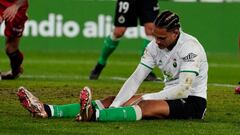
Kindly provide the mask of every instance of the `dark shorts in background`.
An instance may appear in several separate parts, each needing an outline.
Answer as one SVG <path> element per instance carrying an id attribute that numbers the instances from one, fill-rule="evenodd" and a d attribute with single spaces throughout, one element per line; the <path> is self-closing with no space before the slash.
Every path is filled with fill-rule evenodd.
<path id="1" fill-rule="evenodd" d="M 117 26 L 128 27 L 132 27 L 137 26 L 138 22 L 138 17 L 140 21 L 140 25 L 143 25 L 148 22 L 153 22 L 159 13 L 159 11 L 158 0 L 118 0 L 116 4 L 115 13 L 115 18 L 114 25 Z"/>

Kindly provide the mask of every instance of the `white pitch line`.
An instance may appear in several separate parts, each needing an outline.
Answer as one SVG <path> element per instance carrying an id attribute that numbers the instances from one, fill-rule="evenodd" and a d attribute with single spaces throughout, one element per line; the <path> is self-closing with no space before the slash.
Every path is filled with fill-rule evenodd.
<path id="1" fill-rule="evenodd" d="M 47 79 L 66 80 L 66 79 L 73 80 L 87 79 L 90 77 L 86 76 L 74 76 L 58 75 L 24 75 L 22 76 L 21 77 L 21 78 L 32 79 Z M 208 86 L 226 87 L 230 88 L 234 88 L 238 86 L 238 85 L 227 84 L 215 83 L 208 83 Z M 129 78 L 121 77 L 101 77 L 101 79 L 112 80 L 125 81 Z M 164 83 L 161 81 L 156 81 L 156 83 Z"/>
<path id="2" fill-rule="evenodd" d="M 112 80 L 116 80 L 125 81 L 127 80 L 127 78 L 121 77 L 111 77 Z"/>
<path id="3" fill-rule="evenodd" d="M 236 68 L 240 68 L 240 64 L 220 64 L 214 63 L 210 63 L 209 66 L 212 67 L 225 67 Z"/>
<path id="4" fill-rule="evenodd" d="M 76 65 L 81 65 L 79 64 L 86 65 L 92 65 L 96 64 L 96 61 L 94 60 L 86 60 L 78 59 L 80 60 L 74 59 L 63 60 L 51 59 L 46 60 L 40 59 L 35 59 L 33 60 L 26 60 L 25 59 L 24 64 L 33 64 L 50 65 L 57 65 L 55 64 L 63 65 L 69 65 L 67 64 Z M 240 64 L 225 64 L 213 63 L 209 63 L 209 67 L 214 67 L 231 68 L 240 68 Z M 126 61 L 109 61 L 108 63 L 109 65 L 113 64 L 118 65 L 137 65 L 138 63 L 138 61 L 134 62 Z M 10 62 L 7 60 L 1 60 L 1 63 L 7 64 Z"/>
<path id="5" fill-rule="evenodd" d="M 225 87 L 234 88 L 238 86 L 236 85 L 229 84 L 225 84 L 213 83 L 208 83 L 208 86 L 212 86 Z"/>
<path id="6" fill-rule="evenodd" d="M 48 65 L 57 65 L 55 64 L 62 65 L 67 65 L 69 64 L 74 65 L 92 65 L 96 64 L 97 61 L 95 60 L 84 60 L 80 59 L 78 60 L 41 60 L 43 59 L 39 60 L 35 59 L 37 60 L 26 60 L 25 59 L 24 64 L 28 64 L 35 65 L 33 64 Z M 108 64 L 111 65 L 109 64 L 122 65 L 134 65 L 138 64 L 137 60 L 136 62 L 124 61 L 109 61 Z M 4 60 L 2 60 L 1 63 L 8 64 L 9 62 L 10 61 Z"/>

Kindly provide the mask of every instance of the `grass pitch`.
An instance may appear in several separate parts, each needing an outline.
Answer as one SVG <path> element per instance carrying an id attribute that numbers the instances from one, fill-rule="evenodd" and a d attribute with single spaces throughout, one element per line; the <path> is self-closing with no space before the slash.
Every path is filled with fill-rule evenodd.
<path id="1" fill-rule="evenodd" d="M 206 116 L 204 120 L 144 120 L 136 122 L 91 122 L 79 123 L 74 121 L 74 118 L 66 118 L 62 119 L 58 118 L 44 119 L 34 118 L 30 117 L 29 113 L 21 107 L 16 95 L 17 88 L 20 86 L 25 86 L 45 103 L 54 104 L 61 104 L 74 103 L 78 102 L 79 91 L 85 86 L 90 86 L 93 90 L 93 95 L 94 99 L 99 99 L 111 95 L 116 95 L 127 77 L 129 77 L 139 62 L 139 56 L 134 49 L 126 51 L 127 45 L 121 44 L 121 47 L 110 58 L 107 66 L 98 81 L 92 81 L 88 80 L 88 75 L 95 64 L 102 46 L 97 47 L 96 51 L 89 49 L 78 48 L 66 50 L 56 45 L 47 49 L 46 46 L 36 47 L 26 46 L 22 45 L 22 49 L 25 53 L 24 67 L 25 71 L 23 76 L 17 80 L 9 81 L 0 81 L 0 134 L 6 135 L 9 134 L 50 134 L 54 135 L 63 134 L 84 134 L 88 135 L 103 134 L 119 134 L 144 135 L 149 134 L 153 135 L 160 134 L 168 135 L 203 134 L 232 134 L 240 134 L 239 128 L 240 126 L 240 95 L 234 94 L 234 88 L 240 80 L 240 64 L 237 54 L 214 54 L 208 53 L 209 66 L 208 105 Z M 139 93 L 160 91 L 164 84 L 156 82 L 144 82 L 139 89 Z M 3 71 L 8 69 L 8 60 L 3 52 L 0 55 L 1 60 L 0 65 Z M 155 69 L 156 73 L 161 76 L 160 71 Z"/>

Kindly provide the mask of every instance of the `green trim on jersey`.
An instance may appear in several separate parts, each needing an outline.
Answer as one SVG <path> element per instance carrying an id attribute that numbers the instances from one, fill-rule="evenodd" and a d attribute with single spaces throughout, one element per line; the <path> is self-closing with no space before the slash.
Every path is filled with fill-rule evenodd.
<path id="1" fill-rule="evenodd" d="M 182 70 L 179 72 L 191 72 L 196 74 L 197 77 L 199 74 L 197 71 L 187 70 Z"/>
<path id="2" fill-rule="evenodd" d="M 145 49 L 150 42 L 150 40 L 146 39 L 144 39 L 142 48 L 141 52 L 141 56 L 145 55 L 144 54 Z"/>
<path id="3" fill-rule="evenodd" d="M 145 64 L 141 62 L 140 64 L 141 64 L 146 67 L 152 70 L 154 69 Z"/>

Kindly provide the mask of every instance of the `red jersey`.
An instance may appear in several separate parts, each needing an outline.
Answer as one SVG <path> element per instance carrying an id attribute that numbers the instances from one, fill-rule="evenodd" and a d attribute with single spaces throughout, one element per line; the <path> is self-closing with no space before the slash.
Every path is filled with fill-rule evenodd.
<path id="1" fill-rule="evenodd" d="M 10 37 L 21 37 L 24 29 L 24 25 L 28 18 L 26 13 L 28 8 L 28 0 L 26 0 L 23 4 L 18 10 L 17 14 L 16 14 L 14 19 L 11 22 L 5 21 L 5 27 L 6 25 L 5 29 L 4 34 L 5 32 L 5 36 Z M 17 1 L 18 0 L 0 0 L 0 16 L 2 16 L 4 10 L 9 7 Z"/>
<path id="2" fill-rule="evenodd" d="M 1 5 L 5 7 L 5 8 L 10 6 L 18 0 L 0 0 L 0 4 Z M 28 6 L 28 0 L 25 0 L 25 1 L 22 6 Z M 0 7 L 1 9 L 2 7 L 1 6 Z"/>

